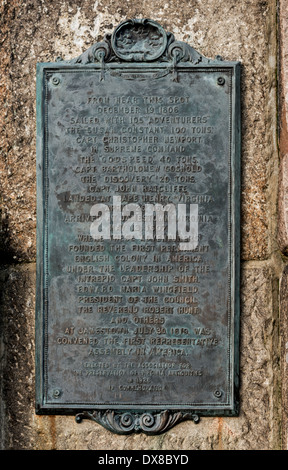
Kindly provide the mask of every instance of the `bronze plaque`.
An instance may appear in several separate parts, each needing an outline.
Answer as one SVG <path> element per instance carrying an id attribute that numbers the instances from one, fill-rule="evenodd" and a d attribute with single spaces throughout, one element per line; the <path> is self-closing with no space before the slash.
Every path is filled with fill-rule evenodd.
<path id="1" fill-rule="evenodd" d="M 152 20 L 131 20 L 120 24 L 103 42 L 94 45 L 75 60 L 37 65 L 37 153 L 38 195 L 37 320 L 37 413 L 75 413 L 78 421 L 85 417 L 93 419 L 115 432 L 126 433 L 138 430 L 153 433 L 163 432 L 181 420 L 189 418 L 197 422 L 201 415 L 236 415 L 238 410 L 239 234 L 240 134 L 239 63 L 206 59 L 188 45 L 178 41 Z"/>

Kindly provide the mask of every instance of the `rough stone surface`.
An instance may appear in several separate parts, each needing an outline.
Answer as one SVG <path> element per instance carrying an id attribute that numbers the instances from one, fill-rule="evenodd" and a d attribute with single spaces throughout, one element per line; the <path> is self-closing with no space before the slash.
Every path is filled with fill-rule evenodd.
<path id="1" fill-rule="evenodd" d="M 131 1 L 107 0 L 62 0 L 56 3 L 45 0 L 2 0 L 0 8 L 1 55 L 0 68 L 0 166 L 1 172 L 0 261 L 3 265 L 0 276 L 2 297 L 0 335 L 0 363 L 2 379 L 0 389 L 0 449 L 108 449 L 200 449 L 267 450 L 280 448 L 279 371 L 277 274 L 279 270 L 279 261 L 275 261 L 275 229 L 278 164 L 276 141 L 276 19 L 275 2 L 271 0 L 220 1 L 196 0 L 177 2 L 173 0 L 146 1 L 139 4 Z M 240 60 L 242 64 L 242 255 L 243 265 L 241 340 L 241 410 L 239 418 L 205 418 L 197 425 L 190 422 L 182 423 L 161 436 L 117 436 L 91 422 L 76 423 L 73 417 L 49 416 L 35 416 L 34 409 L 34 310 L 36 241 L 35 88 L 36 62 L 50 62 L 60 55 L 65 59 L 76 57 L 114 28 L 122 19 L 146 16 L 159 22 L 178 39 L 187 42 L 206 57 L 222 56 L 224 60 Z"/>
<path id="2" fill-rule="evenodd" d="M 0 329 L 0 336 L 1 360 L 0 365 L 1 395 L 0 399 L 1 407 L 1 428 L 2 434 L 1 444 L 3 449 L 10 448 L 15 449 L 31 447 L 30 439 L 33 434 L 33 427 L 32 423 L 34 411 L 34 360 L 35 356 L 34 349 L 34 316 L 33 311 L 35 307 L 35 267 L 31 264 L 1 270 L 0 277 L 1 306 Z"/>
<path id="3" fill-rule="evenodd" d="M 287 1 L 280 2 L 279 27 L 279 148 L 280 164 L 279 187 L 279 214 L 278 235 L 279 245 L 282 252 L 287 255 L 288 253 L 288 169 L 288 129 L 287 125 L 288 121 L 288 52 L 287 48 L 288 34 L 288 6 Z"/>
<path id="4" fill-rule="evenodd" d="M 276 320 L 273 316 L 273 274 L 269 268 L 246 267 L 243 271 L 242 291 L 241 350 L 241 407 L 240 416 L 235 418 L 202 418 L 199 425 L 189 421 L 179 424 L 163 435 L 155 436 L 138 435 L 124 436 L 117 436 L 91 421 L 84 421 L 80 424 L 76 423 L 74 417 L 52 416 L 37 416 L 34 412 L 34 333 L 35 264 L 8 267 L 1 272 L 1 289 L 3 293 L 1 305 L 1 338 L 0 342 L 2 351 L 1 361 L 2 391 L 2 445 L 4 449 L 65 450 L 126 450 L 132 449 L 153 450 L 268 450 L 280 448 L 277 390 L 278 364 L 277 346 L 278 342 Z"/>
<path id="5" fill-rule="evenodd" d="M 279 5 L 279 85 L 279 155 L 280 161 L 279 184 L 278 211 L 278 239 L 279 247 L 287 262 L 288 248 L 288 50 L 287 46 L 288 42 L 288 4 L 287 0 L 282 0 Z M 282 386 L 281 390 L 282 394 L 282 416 L 283 448 L 288 449 L 288 374 L 288 337 L 287 333 L 288 329 L 287 303 L 288 293 L 288 273 L 286 264 L 282 276 L 280 286 L 280 309 L 281 341 L 281 368 Z"/>
<path id="6" fill-rule="evenodd" d="M 281 364 L 282 388 L 282 411 L 283 433 L 282 440 L 283 438 L 283 448 L 287 450 L 288 448 L 288 331 L 287 327 L 288 323 L 288 269 L 287 264 L 282 275 L 280 286 L 280 310 L 281 328 L 280 332 L 281 336 L 281 355 L 282 359 Z"/>

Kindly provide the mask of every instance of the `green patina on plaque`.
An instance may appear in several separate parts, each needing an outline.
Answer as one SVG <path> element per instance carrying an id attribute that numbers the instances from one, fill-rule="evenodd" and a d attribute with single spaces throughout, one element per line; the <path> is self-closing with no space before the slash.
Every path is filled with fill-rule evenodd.
<path id="1" fill-rule="evenodd" d="M 39 414 L 76 414 L 78 421 L 89 418 L 118 433 L 138 432 L 161 433 L 185 418 L 198 422 L 200 416 L 235 416 L 238 412 L 239 273 L 240 189 L 240 63 L 216 60 L 209 60 L 150 20 L 129 20 L 118 25 L 111 36 L 92 46 L 77 59 L 41 64 L 37 66 L 37 163 L 38 203 L 37 230 L 37 296 L 36 319 L 37 361 L 36 407 Z"/>

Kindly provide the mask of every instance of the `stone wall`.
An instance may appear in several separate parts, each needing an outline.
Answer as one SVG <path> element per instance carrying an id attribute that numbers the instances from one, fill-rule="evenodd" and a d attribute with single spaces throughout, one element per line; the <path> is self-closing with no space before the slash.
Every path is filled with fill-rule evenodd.
<path id="1" fill-rule="evenodd" d="M 99 449 L 236 450 L 268 450 L 286 448 L 287 404 L 281 397 L 281 389 L 285 390 L 285 380 L 281 381 L 281 374 L 287 378 L 285 363 L 285 344 L 287 321 L 284 307 L 279 309 L 279 282 L 282 278 L 281 302 L 285 304 L 286 274 L 282 277 L 287 249 L 285 222 L 283 206 L 277 206 L 279 169 L 278 161 L 277 124 L 277 4 L 271 0 L 212 1 L 194 0 L 179 2 L 175 0 L 148 0 L 139 5 L 129 0 L 50 1 L 46 0 L 3 0 L 0 9 L 1 52 L 0 73 L 1 230 L 0 237 L 1 270 L 0 365 L 1 374 L 0 397 L 0 449 L 46 450 Z M 66 60 L 76 57 L 126 18 L 153 18 L 178 39 L 186 42 L 208 58 L 220 55 L 226 60 L 239 60 L 242 64 L 242 201 L 241 245 L 242 277 L 240 366 L 241 370 L 240 415 L 236 418 L 202 418 L 200 423 L 183 422 L 161 436 L 117 436 L 90 421 L 77 424 L 73 417 L 35 415 L 34 408 L 35 369 L 34 330 L 36 243 L 35 84 L 36 62 L 52 62 L 60 55 Z M 286 155 L 286 120 L 281 129 L 282 157 Z M 280 188 L 283 187 L 285 161 L 281 159 Z M 280 18 L 285 19 L 286 0 L 280 2 Z M 279 103 L 285 103 L 285 88 Z M 281 57 L 286 58 L 284 41 Z M 286 198 L 280 191 L 280 202 Z M 282 124 L 286 114 L 285 109 L 282 113 Z"/>
<path id="2" fill-rule="evenodd" d="M 279 80 L 278 103 L 279 109 L 278 113 L 279 119 L 279 127 L 278 131 L 279 139 L 279 156 L 280 166 L 279 175 L 278 218 L 278 241 L 281 252 L 284 255 L 287 262 L 288 249 L 287 214 L 288 207 L 287 202 L 287 195 L 288 169 L 287 165 L 288 149 L 287 107 L 288 101 L 288 63 L 287 58 L 288 32 L 288 5 L 287 1 L 282 1 L 279 6 L 279 43 L 278 47 L 279 51 Z M 282 432 L 283 448 L 288 449 L 288 325 L 287 304 L 288 292 L 287 263 L 284 268 L 280 281 L 280 323 L 281 345 L 281 367 L 282 389 Z"/>

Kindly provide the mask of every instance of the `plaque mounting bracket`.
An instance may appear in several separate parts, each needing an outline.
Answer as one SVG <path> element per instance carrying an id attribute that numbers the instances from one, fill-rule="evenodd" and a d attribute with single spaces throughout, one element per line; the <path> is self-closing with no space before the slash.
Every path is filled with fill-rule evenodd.
<path id="1" fill-rule="evenodd" d="M 96 43 L 78 57 L 69 61 L 72 64 L 84 64 L 99 63 L 101 67 L 100 81 L 103 81 L 105 77 L 106 64 L 121 63 L 145 63 L 149 64 L 157 62 L 163 63 L 167 63 L 167 73 L 172 73 L 172 81 L 177 81 L 177 66 L 182 63 L 188 63 L 192 65 L 197 65 L 201 63 L 206 64 L 210 63 L 210 60 L 204 57 L 193 48 L 186 43 L 180 41 L 176 41 L 173 34 L 167 32 L 157 23 L 149 19 L 131 19 L 123 22 L 118 25 L 112 34 L 106 34 L 102 42 Z M 159 77 L 164 76 L 159 73 Z"/>
<path id="2" fill-rule="evenodd" d="M 159 434 L 167 431 L 177 424 L 185 420 L 193 420 L 195 424 L 199 423 L 200 419 L 198 415 L 192 412 L 181 412 L 181 411 L 173 413 L 167 410 L 162 411 L 157 413 L 149 412 L 140 413 L 136 412 L 117 412 L 113 410 L 107 410 L 103 411 L 95 411 L 91 412 L 85 411 L 77 414 L 75 419 L 78 424 L 84 419 L 89 419 L 101 425 L 107 429 L 117 434 L 130 434 L 134 432 L 142 432 L 150 435 Z"/>

